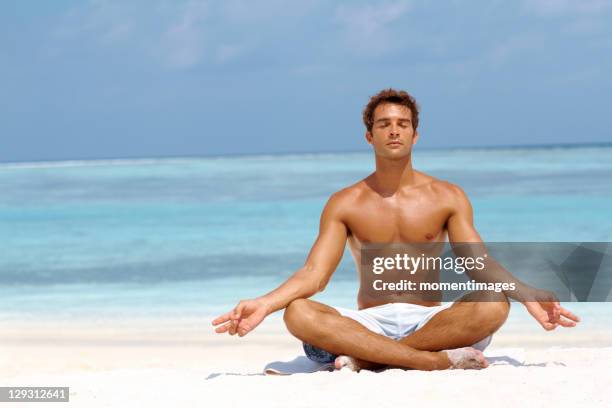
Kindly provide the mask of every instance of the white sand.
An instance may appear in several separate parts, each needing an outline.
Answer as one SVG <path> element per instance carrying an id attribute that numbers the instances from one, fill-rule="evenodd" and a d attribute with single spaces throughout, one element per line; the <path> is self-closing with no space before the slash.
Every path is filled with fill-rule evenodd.
<path id="1" fill-rule="evenodd" d="M 394 369 L 379 373 L 326 372 L 278 377 L 260 375 L 265 363 L 276 360 L 290 360 L 302 352 L 299 342 L 288 335 L 278 318 L 271 318 L 246 338 L 214 335 L 207 319 L 76 322 L 44 322 L 13 324 L 0 330 L 0 370 L 3 386 L 70 386 L 70 407 L 248 407 L 386 407 L 451 405 L 457 407 L 489 404 L 496 407 L 538 406 L 612 406 L 612 339 L 610 331 L 579 330 L 547 333 L 535 326 L 526 327 L 509 324 L 496 337 L 485 355 L 504 354 L 504 349 L 513 348 L 507 354 L 513 357 L 524 356 L 517 361 L 496 357 L 488 369 L 480 371 L 460 371 L 420 372 Z M 40 407 L 41 403 L 19 403 L 18 407 Z"/>

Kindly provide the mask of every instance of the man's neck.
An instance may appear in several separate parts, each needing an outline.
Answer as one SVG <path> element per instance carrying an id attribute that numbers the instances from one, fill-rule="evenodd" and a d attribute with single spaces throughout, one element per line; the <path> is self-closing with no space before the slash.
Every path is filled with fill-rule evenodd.
<path id="1" fill-rule="evenodd" d="M 405 158 L 397 160 L 391 160 L 377 156 L 376 157 L 376 169 L 373 175 L 377 190 L 385 196 L 392 195 L 402 187 L 415 185 L 415 179 L 416 173 L 412 166 L 411 155 L 410 155 Z"/>

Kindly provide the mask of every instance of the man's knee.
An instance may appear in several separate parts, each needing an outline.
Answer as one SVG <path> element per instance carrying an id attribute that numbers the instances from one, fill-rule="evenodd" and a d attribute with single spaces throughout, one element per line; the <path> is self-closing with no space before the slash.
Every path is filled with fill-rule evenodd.
<path id="1" fill-rule="evenodd" d="M 285 309 L 283 317 L 285 323 L 288 329 L 292 334 L 296 335 L 297 329 L 312 324 L 315 320 L 316 311 L 312 305 L 312 301 L 305 299 L 295 299 Z"/>
<path id="2" fill-rule="evenodd" d="M 479 300 L 472 303 L 472 307 L 474 308 L 474 314 L 478 324 L 486 327 L 491 334 L 499 329 L 505 322 L 509 314 L 510 307 L 510 303 L 505 295 L 494 293 L 486 295 Z"/>

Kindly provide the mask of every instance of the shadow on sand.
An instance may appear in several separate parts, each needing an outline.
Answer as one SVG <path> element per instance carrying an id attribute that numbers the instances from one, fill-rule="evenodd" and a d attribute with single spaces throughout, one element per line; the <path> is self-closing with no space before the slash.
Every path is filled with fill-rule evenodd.
<path id="1" fill-rule="evenodd" d="M 541 363 L 537 363 L 527 364 L 519 361 L 513 358 L 506 356 L 496 356 L 494 357 L 487 357 L 487 361 L 488 361 L 490 365 L 510 365 L 516 367 L 546 367 L 550 364 L 561 366 L 565 366 L 565 364 L 560 362 Z"/>
<path id="2" fill-rule="evenodd" d="M 491 356 L 486 358 L 490 366 L 504 366 L 509 365 L 515 367 L 540 367 L 544 368 L 550 365 L 559 366 L 566 366 L 564 363 L 555 361 L 538 363 L 525 363 L 509 356 Z M 205 380 L 210 380 L 222 376 L 265 376 L 265 373 L 238 373 L 228 372 L 226 373 L 212 373 L 207 376 Z M 413 370 L 397 367 L 388 367 L 376 370 L 372 372 L 381 373 L 389 369 L 394 369 L 398 368 L 407 371 L 411 371 Z M 306 371 L 296 370 L 292 372 L 286 372 L 283 374 L 312 373 L 313 371 Z"/>
<path id="3" fill-rule="evenodd" d="M 241 376 L 245 377 L 252 376 L 264 376 L 264 374 L 262 373 L 239 373 L 227 372 L 225 373 L 212 373 L 207 376 L 205 380 L 209 380 L 222 376 Z"/>

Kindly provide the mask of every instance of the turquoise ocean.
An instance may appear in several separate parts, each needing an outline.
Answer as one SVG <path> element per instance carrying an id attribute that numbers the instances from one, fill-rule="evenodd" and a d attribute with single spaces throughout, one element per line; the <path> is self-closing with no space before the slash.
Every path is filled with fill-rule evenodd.
<path id="1" fill-rule="evenodd" d="M 0 164 L 0 316 L 3 321 L 49 318 L 213 316 L 225 311 L 239 300 L 260 295 L 276 287 L 302 265 L 317 233 L 320 211 L 330 194 L 367 176 L 374 169 L 372 153 L 240 156 L 226 157 L 17 163 Z M 415 168 L 462 186 L 473 202 L 477 229 L 486 241 L 511 241 L 572 242 L 612 240 L 612 145 L 601 146 L 417 150 L 414 155 Z M 357 277 L 351 258 L 347 253 L 328 287 L 318 298 L 335 305 L 355 308 Z M 579 305 L 583 308 L 612 312 L 608 304 Z"/>

